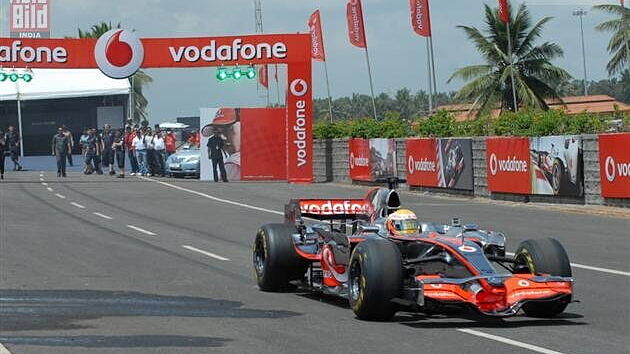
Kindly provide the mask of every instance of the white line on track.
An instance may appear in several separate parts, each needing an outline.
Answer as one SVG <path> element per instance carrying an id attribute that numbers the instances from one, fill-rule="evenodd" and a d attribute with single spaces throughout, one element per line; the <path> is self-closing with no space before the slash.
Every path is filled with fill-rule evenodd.
<path id="1" fill-rule="evenodd" d="M 525 343 L 507 338 L 494 335 L 470 329 L 457 329 L 457 331 L 480 337 L 481 337 L 499 342 L 510 345 L 530 350 L 536 352 L 546 354 L 563 354 L 563 353 L 538 346 Z"/>
<path id="2" fill-rule="evenodd" d="M 71 202 L 70 204 L 80 209 L 86 209 L 86 207 L 82 205 L 75 202 Z"/>
<path id="3" fill-rule="evenodd" d="M 220 202 L 254 210 L 262 211 L 278 215 L 284 215 L 284 213 L 279 211 L 259 207 L 237 202 L 216 197 L 200 192 L 185 188 L 165 182 L 159 181 L 144 177 L 137 177 L 144 180 L 149 181 L 156 183 L 175 189 L 186 192 L 205 198 Z M 573 267 L 597 271 L 613 274 L 626 276 L 630 276 L 630 273 L 616 270 L 596 267 L 588 266 L 574 263 L 570 263 Z M 512 255 L 514 254 L 506 253 Z"/>
<path id="4" fill-rule="evenodd" d="M 132 229 L 145 234 L 148 235 L 152 236 L 156 236 L 157 234 L 147 230 L 141 228 L 133 225 L 127 225 L 128 228 Z"/>
<path id="5" fill-rule="evenodd" d="M 202 250 L 196 248 L 191 246 L 183 245 L 182 247 L 189 250 L 196 252 L 221 261 L 229 261 L 230 259 L 223 257 L 213 253 Z"/>
<path id="6" fill-rule="evenodd" d="M 11 354 L 11 353 L 7 348 L 2 345 L 2 343 L 0 343 L 0 354 Z"/>
<path id="7" fill-rule="evenodd" d="M 54 191 L 53 188 L 49 187 L 46 189 L 50 192 L 53 192 Z"/>
<path id="8" fill-rule="evenodd" d="M 42 182 L 41 184 L 44 186 L 48 186 L 48 183 Z"/>
<path id="9" fill-rule="evenodd" d="M 55 194 L 58 198 L 62 199 L 66 199 L 67 198 L 63 195 L 59 194 Z"/>
<path id="10" fill-rule="evenodd" d="M 93 212 L 93 214 L 104 219 L 110 220 L 114 219 L 113 218 L 104 214 L 97 212 Z"/>
<path id="11" fill-rule="evenodd" d="M 40 179 L 40 181 L 44 181 L 44 178 L 40 177 L 39 181 Z"/>
<path id="12" fill-rule="evenodd" d="M 618 275 L 626 276 L 630 277 L 630 272 L 626 272 L 612 269 L 597 267 L 579 264 L 577 263 L 570 263 L 571 267 L 577 268 L 595 271 L 601 272 Z M 508 252 L 506 252 L 506 255 L 510 256 L 514 256 L 514 253 Z"/>

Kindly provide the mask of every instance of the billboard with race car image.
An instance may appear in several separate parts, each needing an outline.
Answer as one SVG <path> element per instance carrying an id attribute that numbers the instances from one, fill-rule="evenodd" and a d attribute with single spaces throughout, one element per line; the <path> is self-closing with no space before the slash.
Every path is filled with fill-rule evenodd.
<path id="1" fill-rule="evenodd" d="M 612 198 L 630 198 L 630 133 L 616 133 L 614 134 L 600 134 L 598 138 L 599 142 L 599 157 L 601 185 L 601 193 L 603 197 Z"/>
<path id="2" fill-rule="evenodd" d="M 250 180 L 283 180 L 287 178 L 287 168 L 286 159 L 287 153 L 286 136 L 286 111 L 282 108 L 275 109 L 259 108 L 202 108 L 200 113 L 201 139 L 201 154 L 200 175 L 201 180 L 225 180 L 229 181 Z"/>
<path id="3" fill-rule="evenodd" d="M 354 138 L 349 140 L 349 166 L 350 176 L 352 180 L 363 181 L 374 181 L 379 178 L 391 177 L 396 175 L 396 147 L 395 140 L 391 139 L 366 139 Z"/>
<path id="4" fill-rule="evenodd" d="M 473 190 L 473 182 L 472 141 L 468 139 L 430 139 L 410 139 L 406 140 L 407 181 L 410 186 L 416 186 L 435 187 L 464 190 Z"/>
<path id="5" fill-rule="evenodd" d="M 579 197 L 584 195 L 583 178 L 583 162 L 582 141 L 580 136 L 549 136 L 545 137 L 532 137 L 530 143 L 531 165 L 531 178 L 532 190 L 530 194 L 572 196 Z"/>

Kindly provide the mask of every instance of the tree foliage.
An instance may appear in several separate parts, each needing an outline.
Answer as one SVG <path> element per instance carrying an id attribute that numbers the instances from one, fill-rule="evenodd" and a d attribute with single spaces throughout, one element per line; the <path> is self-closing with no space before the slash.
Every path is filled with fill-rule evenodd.
<path id="1" fill-rule="evenodd" d="M 607 66 L 608 73 L 612 76 L 627 70 L 630 64 L 630 10 L 622 5 L 610 4 L 595 5 L 593 9 L 605 12 L 618 17 L 604 22 L 598 25 L 596 29 L 603 32 L 612 32 L 612 36 L 608 44 L 607 49 L 612 56 Z"/>

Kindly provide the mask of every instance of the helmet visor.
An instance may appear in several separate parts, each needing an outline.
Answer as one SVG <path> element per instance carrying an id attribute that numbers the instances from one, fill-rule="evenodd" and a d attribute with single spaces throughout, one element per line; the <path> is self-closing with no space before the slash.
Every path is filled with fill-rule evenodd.
<path id="1" fill-rule="evenodd" d="M 412 234 L 417 232 L 418 230 L 418 224 L 417 220 L 401 220 L 399 221 L 395 221 L 394 223 L 394 227 L 396 231 L 402 234 Z"/>

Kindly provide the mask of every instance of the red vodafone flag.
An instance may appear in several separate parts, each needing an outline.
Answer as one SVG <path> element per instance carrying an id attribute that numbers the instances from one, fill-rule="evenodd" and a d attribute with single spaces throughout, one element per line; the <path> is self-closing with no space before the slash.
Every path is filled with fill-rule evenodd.
<path id="1" fill-rule="evenodd" d="M 426 37 L 431 37 L 431 26 L 429 6 L 429 0 L 410 0 L 411 21 L 413 29 L 418 35 Z"/>
<path id="2" fill-rule="evenodd" d="M 259 74 L 259 81 L 262 86 L 268 89 L 269 85 L 268 74 L 268 65 L 266 64 L 261 66 L 260 65 Z"/>
<path id="3" fill-rule="evenodd" d="M 500 20 L 506 24 L 510 22 L 509 4 L 508 0 L 499 0 L 499 14 Z"/>
<path id="4" fill-rule="evenodd" d="M 366 36 L 365 35 L 363 16 L 362 11 L 361 0 L 348 0 L 347 7 L 347 18 L 349 37 L 350 43 L 355 46 L 361 48 L 367 48 Z"/>
<path id="5" fill-rule="evenodd" d="M 311 53 L 312 59 L 320 61 L 325 61 L 326 59 L 323 40 L 323 33 L 321 23 L 320 11 L 316 10 L 309 18 L 308 25 L 311 36 L 312 45 L 311 46 Z"/>

